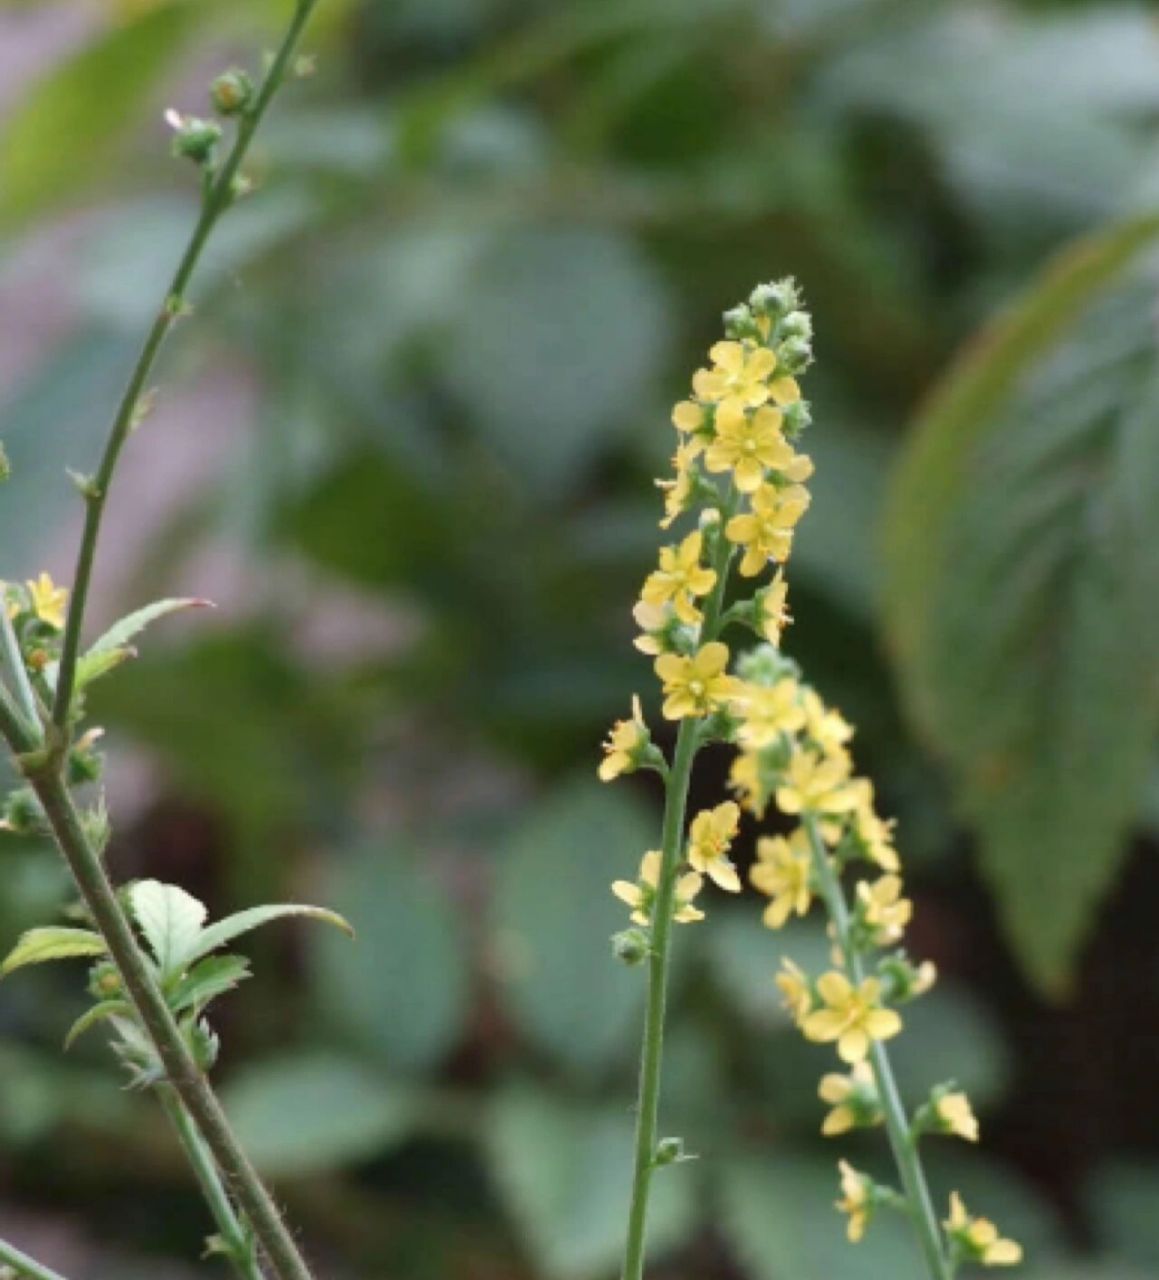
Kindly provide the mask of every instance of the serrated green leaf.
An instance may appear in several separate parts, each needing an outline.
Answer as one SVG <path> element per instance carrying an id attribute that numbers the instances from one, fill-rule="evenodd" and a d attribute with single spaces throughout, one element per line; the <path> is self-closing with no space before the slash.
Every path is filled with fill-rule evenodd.
<path id="1" fill-rule="evenodd" d="M 117 24 L 42 77 L 25 92 L 6 121 L 0 141 L 0 190 L 4 191 L 0 227 L 9 233 L 58 201 L 73 198 L 108 170 L 166 73 L 194 19 L 194 6 L 166 5 L 150 9 L 129 22 Z M 159 127 L 154 134 L 159 152 L 166 145 Z M 58 145 L 45 145 L 45 139 L 58 139 Z"/>
<path id="2" fill-rule="evenodd" d="M 106 1000 L 92 1006 L 73 1022 L 64 1040 L 64 1047 L 66 1052 L 78 1038 L 102 1020 L 117 1017 L 131 1017 L 132 1013 L 131 1007 L 121 1000 Z"/>
<path id="3" fill-rule="evenodd" d="M 102 936 L 90 930 L 52 926 L 32 929 L 23 934 L 0 966 L 0 977 L 6 976 L 21 967 L 63 959 L 106 955 L 107 947 Z"/>
<path id="4" fill-rule="evenodd" d="M 163 981 L 182 973 L 203 951 L 196 951 L 207 914 L 205 905 L 178 886 L 165 884 L 152 879 L 134 883 L 129 890 L 129 898 L 135 918 L 151 949 L 160 969 Z"/>
<path id="5" fill-rule="evenodd" d="M 492 1104 L 486 1131 L 486 1150 L 497 1181 L 537 1267 L 550 1280 L 595 1280 L 612 1272 L 622 1252 L 631 1184 L 633 1123 L 626 1108 L 582 1106 L 531 1088 L 514 1088 L 499 1095 Z M 686 1241 L 698 1227 L 699 1171 L 693 1163 L 662 1168 L 655 1176 L 649 1215 L 649 1256 L 657 1257 Z"/>
<path id="6" fill-rule="evenodd" d="M 936 394 L 902 463 L 890 502 L 887 527 L 887 620 L 909 710 L 952 767 L 959 803 L 981 834 L 982 858 L 1009 937 L 1027 973 L 1044 992 L 1062 992 L 1104 892 L 1114 876 L 1136 808 L 1159 715 L 1157 515 L 1155 414 L 1159 413 L 1159 384 L 1150 317 L 1154 289 L 1146 280 L 1110 290 L 1109 285 L 1159 234 L 1159 221 L 1151 217 L 1124 225 L 1071 251 L 976 345 Z"/>
<path id="7" fill-rule="evenodd" d="M 526 1036 L 573 1069 L 595 1071 L 631 1056 L 635 1048 L 644 991 L 641 972 L 619 965 L 612 957 L 608 939 L 626 924 L 626 913 L 610 891 L 612 880 L 634 876 L 642 854 L 655 843 L 658 832 L 652 820 L 622 789 L 614 790 L 591 779 L 567 783 L 518 825 L 499 869 L 495 900 L 495 945 L 501 962 L 504 999 Z"/>
<path id="8" fill-rule="evenodd" d="M 167 1002 L 174 1013 L 181 1013 L 194 1007 L 203 1008 L 215 998 L 233 989 L 250 975 L 249 961 L 244 957 L 228 954 L 223 956 L 210 956 L 195 964 L 180 980 L 167 995 Z"/>
<path id="9" fill-rule="evenodd" d="M 144 607 L 124 617 L 99 638 L 78 661 L 76 683 L 79 691 L 105 675 L 136 654 L 129 641 L 154 622 L 173 613 L 192 608 L 207 607 L 209 602 L 201 599 L 187 598 L 176 598 L 159 601 Z"/>
<path id="10" fill-rule="evenodd" d="M 385 1152 L 405 1138 L 411 1130 L 416 1112 L 411 1094 L 384 1079 L 381 1072 L 352 1059 L 324 1051 L 313 1051 L 251 1064 L 238 1073 L 224 1091 L 223 1100 L 243 1147 L 262 1171 L 273 1175 L 294 1176 L 341 1167 Z"/>
<path id="11" fill-rule="evenodd" d="M 240 911 L 205 928 L 187 958 L 187 963 L 209 954 L 237 937 L 276 920 L 294 917 L 308 918 L 332 925 L 350 937 L 354 937 L 354 929 L 346 919 L 335 911 L 303 904 L 270 904 Z"/>
<path id="12" fill-rule="evenodd" d="M 466 1012 L 469 986 L 465 923 L 416 853 L 396 847 L 389 850 L 367 847 L 338 864 L 328 894 L 358 926 L 358 943 L 354 947 L 331 935 L 319 934 L 315 942 L 317 999 L 326 1016 L 341 1030 L 400 1070 L 430 1068 L 449 1052 L 460 1034 Z"/>

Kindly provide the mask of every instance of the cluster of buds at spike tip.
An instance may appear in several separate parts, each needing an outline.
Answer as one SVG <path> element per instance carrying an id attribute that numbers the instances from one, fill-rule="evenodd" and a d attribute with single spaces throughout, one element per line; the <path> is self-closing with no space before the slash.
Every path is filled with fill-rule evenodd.
<path id="1" fill-rule="evenodd" d="M 808 975 L 788 960 L 777 979 L 793 1020 L 807 1040 L 832 1046 L 849 1073 L 822 1080 L 826 1135 L 887 1122 L 894 1145 L 932 1131 L 974 1140 L 977 1126 L 965 1094 L 946 1087 L 911 1120 L 883 1106 L 884 1044 L 904 1030 L 898 1007 L 929 992 L 936 976 L 931 962 L 912 963 L 901 945 L 914 913 L 894 839 L 894 823 L 879 812 L 872 782 L 856 774 L 851 750 L 854 728 L 804 679 L 800 667 L 780 650 L 789 617 L 787 571 L 797 525 L 809 510 L 812 461 L 797 448 L 811 418 L 798 381 L 812 361 L 812 323 L 792 279 L 761 286 L 724 316 L 725 334 L 671 415 L 677 436 L 672 475 L 657 481 L 665 497 L 661 528 L 677 527 L 645 580 L 634 613 L 637 648 L 654 660 L 664 720 L 694 723 L 696 747 L 719 740 L 736 746 L 728 781 L 734 798 L 693 817 L 682 860 L 663 870 L 659 854 L 649 854 L 635 886 L 619 880 L 613 889 L 632 909 L 636 926 L 651 928 L 654 900 L 671 901 L 675 919 L 700 918 L 687 896 L 657 893 L 657 876 L 695 874 L 732 893 L 742 887 L 729 851 L 743 812 L 760 821 L 775 807 L 793 823 L 784 834 L 759 838 L 749 882 L 768 900 L 763 922 L 773 930 L 820 907 L 827 915 L 833 967 Z M 919 1208 L 842 1164 L 843 1200 L 852 1239 L 860 1239 L 876 1206 L 893 1203 L 917 1215 Z M 614 727 L 599 774 L 607 781 L 639 765 L 644 746 L 655 749 L 637 701 L 631 719 Z M 737 629 L 756 634 L 757 645 L 737 654 L 728 642 Z M 930 1248 L 952 1255 L 949 1227 Z M 929 1242 L 942 1230 L 923 1207 Z"/>

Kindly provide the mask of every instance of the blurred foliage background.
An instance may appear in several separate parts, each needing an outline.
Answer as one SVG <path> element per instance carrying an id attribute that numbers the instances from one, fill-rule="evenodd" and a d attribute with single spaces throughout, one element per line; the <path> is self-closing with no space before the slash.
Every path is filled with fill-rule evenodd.
<path id="1" fill-rule="evenodd" d="M 859 756 L 899 823 L 918 908 L 912 949 L 936 960 L 944 980 L 897 1046 L 910 1094 L 953 1074 L 983 1111 L 984 1154 L 933 1145 L 932 1173 L 1025 1243 L 1038 1280 L 1135 1280 L 1159 1273 L 1159 1179 L 1156 715 L 1159 711 L 1159 398 L 1152 244 L 1159 229 L 1159 27 L 1144 4 L 883 0 L 325 0 L 311 43 L 318 66 L 286 93 L 258 147 L 259 193 L 229 217 L 166 363 L 164 392 L 124 471 L 99 586 L 104 617 L 159 594 L 205 594 L 222 608 L 169 628 L 99 696 L 110 739 L 116 873 L 179 880 L 220 912 L 263 899 L 307 898 L 336 906 L 359 927 L 357 947 L 307 928 L 253 940 L 259 976 L 225 1008 L 223 1082 L 230 1109 L 331 1277 L 595 1280 L 613 1273 L 623 1225 L 641 980 L 607 952 L 622 913 L 607 890 L 656 839 L 656 789 L 594 781 L 600 735 L 652 675 L 631 646 L 630 605 L 658 544 L 654 488 L 673 443 L 666 418 L 729 307 L 760 280 L 795 273 L 816 315 L 814 505 L 799 537 L 789 649 L 859 727 Z M 168 157 L 161 108 L 202 109 L 209 75 L 273 41 L 283 6 L 273 0 L 9 3 L 0 9 L 0 425 L 16 476 L 0 496 L 0 575 L 67 574 L 79 505 L 62 469 L 93 461 L 115 393 L 195 212 L 194 176 Z M 819 963 L 825 939 L 812 927 L 767 934 L 751 901 L 715 903 L 706 925 L 681 935 L 664 1123 L 704 1158 L 664 1176 L 655 1219 L 656 1274 L 776 1280 L 916 1279 L 919 1264 L 901 1224 L 884 1221 L 854 1250 L 833 1213 L 835 1150 L 821 1145 L 815 1085 L 830 1056 L 793 1035 L 770 981 L 783 949 Z M 0 1226 L 77 1277 L 185 1276 L 206 1224 L 168 1134 L 147 1100 L 125 1094 L 97 1037 L 62 1058 L 59 1039 L 82 1002 L 80 971 L 24 974 L 0 987 Z M 0 845 L 0 947 L 69 900 L 49 850 Z M 720 796 L 723 760 L 697 782 L 701 802 Z"/>

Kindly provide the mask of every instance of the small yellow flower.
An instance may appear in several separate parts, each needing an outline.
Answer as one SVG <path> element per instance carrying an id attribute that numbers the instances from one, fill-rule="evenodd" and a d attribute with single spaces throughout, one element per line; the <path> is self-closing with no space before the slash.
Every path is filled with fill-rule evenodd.
<path id="1" fill-rule="evenodd" d="M 800 387 L 795 378 L 788 376 L 784 376 L 771 381 L 769 385 L 770 398 L 779 406 L 783 407 L 797 402 L 801 399 Z"/>
<path id="2" fill-rule="evenodd" d="M 910 998 L 916 998 L 922 996 L 932 989 L 937 980 L 937 969 L 933 961 L 927 960 L 918 965 L 916 972 L 916 978 L 910 991 Z"/>
<path id="3" fill-rule="evenodd" d="M 1022 1260 L 1023 1252 L 1020 1246 L 1014 1241 L 1000 1237 L 997 1227 L 988 1219 L 970 1217 L 957 1191 L 950 1196 L 950 1215 L 944 1224 L 952 1240 L 967 1260 L 980 1262 L 985 1266 L 1005 1266 L 1016 1265 Z"/>
<path id="4" fill-rule="evenodd" d="M 756 490 L 751 499 L 751 511 L 732 517 L 725 528 L 726 538 L 745 549 L 739 566 L 741 574 L 752 577 L 762 572 L 770 560 L 782 562 L 787 559 L 792 543 L 793 529 L 809 505 L 809 492 L 797 484 L 781 490 L 769 485 Z"/>
<path id="5" fill-rule="evenodd" d="M 32 611 L 39 620 L 58 630 L 64 629 L 66 620 L 66 613 L 69 593 L 66 588 L 56 586 L 47 572 L 42 572 L 37 579 L 26 583 L 30 599 Z"/>
<path id="6" fill-rule="evenodd" d="M 769 396 L 767 381 L 776 367 L 776 355 L 766 347 L 751 348 L 738 341 L 724 341 L 714 344 L 709 353 L 715 365 L 711 370 L 701 369 L 693 377 L 693 390 L 703 403 L 713 403 L 734 409 L 754 408 L 765 403 Z"/>
<path id="7" fill-rule="evenodd" d="M 807 734 L 825 755 L 846 744 L 853 738 L 854 730 L 837 710 L 828 708 L 814 689 L 806 687 L 802 693 L 802 704 L 805 714 Z"/>
<path id="8" fill-rule="evenodd" d="M 737 488 L 741 493 L 753 493 L 761 487 L 767 469 L 784 467 L 793 460 L 794 452 L 781 433 L 783 419 L 779 410 L 764 405 L 750 415 L 740 408 L 733 409 L 727 403 L 720 406 L 716 418 L 716 437 L 704 456 L 708 471 L 717 472 L 732 470 Z"/>
<path id="9" fill-rule="evenodd" d="M 874 809 L 872 784 L 868 780 L 860 779 L 863 784 L 853 822 L 853 834 L 864 850 L 866 855 L 884 871 L 894 874 L 900 870 L 900 859 L 892 843 L 895 821 L 881 819 Z"/>
<path id="10" fill-rule="evenodd" d="M 858 796 L 849 780 L 850 762 L 844 751 L 822 757 L 810 751 L 795 751 L 791 759 L 784 781 L 776 793 L 778 805 L 784 813 L 792 815 L 804 812 L 823 814 L 835 814 L 849 812 L 856 807 Z"/>
<path id="11" fill-rule="evenodd" d="M 812 856 L 807 834 L 803 828 L 797 828 L 788 839 L 779 836 L 760 838 L 757 845 L 757 860 L 750 872 L 750 881 L 754 888 L 772 899 L 763 916 L 764 925 L 773 929 L 780 929 L 794 912 L 800 916 L 807 915 L 812 899 L 811 886 Z"/>
<path id="12" fill-rule="evenodd" d="M 688 440 L 681 447 L 687 450 L 690 459 L 700 455 L 712 433 L 709 416 L 704 407 L 694 401 L 682 401 L 673 408 L 672 423 Z"/>
<path id="13" fill-rule="evenodd" d="M 769 586 L 758 592 L 757 626 L 760 632 L 767 641 L 775 646 L 779 647 L 784 628 L 790 624 L 792 620 L 787 608 L 788 586 L 782 570 L 778 570 Z"/>
<path id="14" fill-rule="evenodd" d="M 700 621 L 701 615 L 692 598 L 707 594 L 716 582 L 716 572 L 700 563 L 703 537 L 698 530 L 687 536 L 678 547 L 670 546 L 660 549 L 660 567 L 647 578 L 641 593 L 641 599 L 646 603 L 656 605 L 671 602 L 678 617 L 690 625 Z"/>
<path id="15" fill-rule="evenodd" d="M 646 927 L 650 925 L 662 861 L 661 851 L 649 851 L 642 858 L 637 883 L 618 880 L 612 884 L 612 892 L 632 909 L 631 919 L 633 923 Z M 687 923 L 704 919 L 704 913 L 691 904 L 703 886 L 703 878 L 694 871 L 681 876 L 676 883 L 675 906 L 672 918 L 675 923 Z"/>
<path id="16" fill-rule="evenodd" d="M 897 1012 L 880 1006 L 881 984 L 877 978 L 866 978 L 856 987 L 839 971 L 831 971 L 818 978 L 817 991 L 825 1007 L 810 1014 L 805 1020 L 802 1028 L 806 1038 L 819 1043 L 837 1042 L 837 1051 L 842 1060 L 851 1064 L 862 1060 L 867 1056 L 872 1042 L 890 1039 L 901 1031 L 902 1021 Z"/>
<path id="17" fill-rule="evenodd" d="M 979 1137 L 979 1125 L 966 1094 L 962 1092 L 948 1092 L 938 1098 L 934 1106 L 935 1115 L 942 1126 L 944 1132 L 958 1136 L 969 1142 L 977 1142 Z"/>
<path id="18" fill-rule="evenodd" d="M 633 618 L 643 633 L 633 640 L 634 646 L 640 651 L 653 657 L 665 651 L 661 637 L 674 616 L 672 610 L 667 606 L 653 605 L 641 600 L 637 602 L 633 609 Z"/>
<path id="19" fill-rule="evenodd" d="M 605 757 L 599 766 L 598 775 L 602 781 L 610 781 L 623 774 L 631 772 L 638 767 L 640 753 L 650 740 L 650 734 L 643 719 L 639 698 L 633 694 L 631 719 L 616 722 L 603 746 Z"/>
<path id="20" fill-rule="evenodd" d="M 736 756 L 730 769 L 729 787 L 738 797 L 743 808 L 757 818 L 763 817 L 772 792 L 765 780 L 759 753 L 741 750 Z"/>
<path id="21" fill-rule="evenodd" d="M 873 928 L 879 945 L 899 941 L 912 916 L 912 902 L 902 896 L 902 880 L 897 874 L 882 875 L 873 885 L 863 881 L 858 883 L 856 891 L 861 915 L 865 922 Z"/>
<path id="22" fill-rule="evenodd" d="M 690 445 L 681 445 L 674 456 L 673 461 L 675 473 L 673 480 L 656 480 L 657 486 L 664 492 L 665 504 L 665 514 L 659 523 L 661 528 L 667 529 L 691 504 L 695 489 L 692 469 L 695 452 Z"/>
<path id="23" fill-rule="evenodd" d="M 736 739 L 745 749 L 759 749 L 772 743 L 784 732 L 794 732 L 805 724 L 805 715 L 799 704 L 797 681 L 787 677 L 770 686 L 751 684 L 744 684 L 734 705 L 734 711 L 742 718 Z"/>
<path id="24" fill-rule="evenodd" d="M 867 1176 L 858 1172 L 843 1159 L 839 1164 L 841 1180 L 842 1199 L 836 1202 L 835 1207 L 849 1216 L 847 1235 L 851 1242 L 856 1243 L 862 1240 L 872 1215 L 873 1205 L 870 1192 L 871 1182 Z"/>
<path id="25" fill-rule="evenodd" d="M 703 646 L 691 657 L 670 653 L 661 654 L 656 660 L 655 670 L 662 682 L 665 699 L 662 710 L 665 718 L 675 720 L 692 716 L 705 716 L 727 704 L 735 694 L 737 681 L 726 673 L 730 653 L 725 643 L 714 641 Z"/>
<path id="26" fill-rule="evenodd" d="M 731 892 L 740 892 L 741 884 L 735 867 L 727 854 L 739 827 L 740 810 L 736 802 L 726 801 L 712 809 L 703 811 L 694 818 L 690 827 L 687 860 L 696 871 L 706 874 L 721 888 Z"/>
<path id="27" fill-rule="evenodd" d="M 784 1004 L 796 1023 L 800 1024 L 811 1013 L 813 1006 L 813 998 L 809 982 L 802 970 L 790 959 L 782 957 L 782 971 L 776 975 L 775 981 L 782 994 Z"/>
<path id="28" fill-rule="evenodd" d="M 880 1110 L 877 1105 L 876 1085 L 873 1071 L 868 1061 L 861 1061 L 853 1065 L 849 1075 L 830 1073 L 822 1077 L 818 1091 L 819 1097 L 832 1108 L 823 1121 L 821 1133 L 825 1136 L 838 1136 L 867 1121 L 861 1115 L 873 1116 L 873 1122 L 880 1122 Z M 864 1098 L 864 1102 L 859 1108 L 857 1101 Z"/>

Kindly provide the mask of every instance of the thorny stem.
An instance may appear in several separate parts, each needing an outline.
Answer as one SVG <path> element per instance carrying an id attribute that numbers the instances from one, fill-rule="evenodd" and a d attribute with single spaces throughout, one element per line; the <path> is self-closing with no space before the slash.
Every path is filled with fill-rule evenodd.
<path id="1" fill-rule="evenodd" d="M 36 1261 L 0 1238 L 0 1263 L 15 1271 L 18 1280 L 65 1280 L 60 1274 Z"/>
<path id="2" fill-rule="evenodd" d="M 231 151 L 205 188 L 201 213 L 147 336 L 119 403 L 97 471 L 82 485 L 87 506 L 85 523 L 73 579 L 71 603 L 66 625 L 52 715 L 54 723 L 63 734 L 67 729 L 73 694 L 83 624 L 99 536 L 109 493 L 124 445 L 132 431 L 150 373 L 167 334 L 184 308 L 186 290 L 216 223 L 234 199 L 233 184 L 254 135 L 287 72 L 301 34 L 318 0 L 298 0 L 289 28 L 267 72 L 252 107 L 241 118 Z"/>
<path id="3" fill-rule="evenodd" d="M 199 1184 L 216 1225 L 225 1255 L 241 1280 L 265 1280 L 255 1254 L 254 1244 L 234 1209 L 215 1162 L 183 1102 L 169 1085 L 161 1085 L 158 1090 L 162 1105 L 172 1123 Z"/>
<path id="4" fill-rule="evenodd" d="M 953 1280 L 953 1271 L 944 1249 L 942 1236 L 919 1154 L 885 1046 L 880 1041 L 872 1041 L 871 1061 L 889 1140 L 908 1203 L 911 1218 L 932 1280 Z M 847 961 L 852 979 L 859 984 L 866 977 L 861 955 L 851 944 L 850 916 L 844 892 L 829 857 L 815 819 L 807 816 L 805 823 L 812 852 L 814 871 L 836 933 L 836 941 Z"/>
<path id="5" fill-rule="evenodd" d="M 689 718 L 682 719 L 667 784 L 662 832 L 662 860 L 653 908 L 646 1008 L 639 1077 L 633 1184 L 622 1280 L 641 1280 L 645 1263 L 647 1214 L 652 1175 L 655 1170 L 665 1017 L 675 897 L 691 773 L 701 737 L 700 723 Z M 718 579 L 705 607 L 701 644 L 716 638 L 732 549 L 724 536 L 722 518 L 713 564 Z"/>

